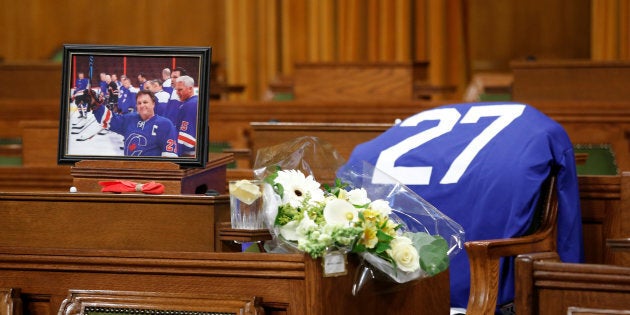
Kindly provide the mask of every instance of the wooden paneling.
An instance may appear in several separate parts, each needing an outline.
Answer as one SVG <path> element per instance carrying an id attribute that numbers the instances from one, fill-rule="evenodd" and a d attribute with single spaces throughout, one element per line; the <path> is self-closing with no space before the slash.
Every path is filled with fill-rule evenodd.
<path id="1" fill-rule="evenodd" d="M 592 1 L 592 8 L 591 55 L 593 60 L 630 60 L 630 2 L 623 0 L 600 0 L 598 1 Z"/>
<path id="2" fill-rule="evenodd" d="M 57 2 L 34 0 L 25 0 L 18 5 L 9 0 L 1 0 L 0 7 L 0 29 L 6 30 L 0 34 L 0 39 L 4 44 L 0 48 L 0 56 L 7 61 L 48 60 L 61 48 L 62 44 L 150 45 L 161 46 L 215 46 L 212 59 L 223 60 L 225 49 L 224 29 L 225 21 L 224 9 L 225 0 L 186 1 L 164 0 L 158 4 L 145 0 L 132 2 L 121 0 L 115 0 L 97 4 L 80 0 L 72 0 Z M 40 83 L 35 76 L 31 81 L 31 85 L 36 86 Z"/>
<path id="3" fill-rule="evenodd" d="M 23 120 L 18 122 L 21 131 L 22 147 L 22 165 L 26 167 L 57 167 L 58 155 L 54 152 L 58 152 L 59 132 L 59 121 L 49 120 Z"/>
<path id="4" fill-rule="evenodd" d="M 62 67 L 60 63 L 52 62 L 13 62 L 9 63 L 0 63 L 0 86 L 6 87 L 0 90 L 0 99 L 10 98 L 27 100 L 38 99 L 60 99 L 61 95 Z"/>
<path id="5" fill-rule="evenodd" d="M 68 192 L 73 182 L 73 178 L 70 173 L 71 171 L 71 166 L 37 167 L 9 166 L 4 166 L 0 168 L 0 191 L 13 191 L 48 192 L 52 191 L 63 192 Z"/>
<path id="6" fill-rule="evenodd" d="M 621 196 L 622 192 L 621 183 L 621 176 L 579 176 L 580 203 L 582 215 L 583 238 L 584 242 L 585 260 L 588 263 L 606 263 L 615 264 L 618 259 L 606 244 L 607 239 L 623 237 L 626 235 L 630 236 L 630 222 L 623 222 L 624 212 L 621 206 Z M 629 186 L 626 190 L 630 190 Z"/>
<path id="7" fill-rule="evenodd" d="M 531 55 L 541 58 L 590 58 L 591 24 L 596 28 L 602 23 L 590 23 L 590 0 L 540 0 L 516 2 L 495 0 L 455 1 L 402 0 L 390 1 L 342 1 L 274 0 L 256 1 L 194 0 L 183 3 L 176 0 L 161 0 L 158 6 L 148 0 L 132 1 L 115 0 L 100 4 L 77 0 L 70 0 L 57 3 L 39 0 L 23 0 L 18 7 L 12 0 L 1 0 L 0 6 L 0 41 L 0 58 L 10 62 L 21 61 L 48 60 L 66 43 L 89 44 L 179 46 L 214 46 L 213 59 L 226 66 L 220 78 L 230 84 L 246 85 L 245 93 L 237 99 L 262 100 L 269 82 L 277 75 L 291 75 L 296 62 L 406 62 L 428 59 L 434 66 L 431 83 L 435 85 L 456 85 L 461 91 L 467 83 L 467 70 L 508 70 L 508 61 Z M 628 18 L 622 17 L 618 26 L 609 35 L 622 34 Z M 609 13 L 598 18 L 610 22 Z M 619 41 L 622 50 L 624 42 L 622 35 Z M 39 84 L 37 78 L 33 78 L 32 85 Z"/>
<path id="8" fill-rule="evenodd" d="M 563 59 L 590 58 L 590 33 L 591 29 L 590 0 L 558 0 L 552 1 L 542 0 L 520 1 L 475 0 L 465 2 L 468 10 L 467 19 L 468 40 L 470 48 L 469 56 L 472 72 L 483 71 L 509 71 L 509 61 L 516 60 L 524 60 L 528 57 L 543 59 Z"/>

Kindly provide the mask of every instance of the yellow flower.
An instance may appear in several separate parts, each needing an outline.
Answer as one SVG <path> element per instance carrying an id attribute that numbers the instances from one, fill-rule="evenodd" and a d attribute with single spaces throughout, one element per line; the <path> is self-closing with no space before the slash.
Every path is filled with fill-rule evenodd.
<path id="1" fill-rule="evenodd" d="M 394 236 L 396 233 L 395 227 L 396 228 L 398 224 L 393 221 L 388 219 L 389 218 L 384 218 L 387 220 L 386 224 L 383 228 L 382 231 L 389 235 Z"/>
<path id="2" fill-rule="evenodd" d="M 362 237 L 360 241 L 366 248 L 374 248 L 378 242 L 377 233 L 377 229 L 373 226 L 369 225 L 364 227 L 364 231 Z"/>
<path id="3" fill-rule="evenodd" d="M 365 221 L 373 222 L 377 222 L 377 220 L 379 213 L 370 209 L 366 209 L 362 211 L 363 217 Z"/>

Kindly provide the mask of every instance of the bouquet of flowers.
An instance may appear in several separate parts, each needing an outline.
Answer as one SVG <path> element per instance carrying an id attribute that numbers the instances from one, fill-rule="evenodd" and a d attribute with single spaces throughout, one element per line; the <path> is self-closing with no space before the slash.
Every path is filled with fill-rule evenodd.
<path id="1" fill-rule="evenodd" d="M 391 184 L 374 184 L 372 178 L 378 170 L 366 163 L 359 165 L 344 165 L 332 147 L 316 138 L 304 137 L 281 145 L 259 150 L 255 171 L 257 176 L 266 182 L 263 194 L 266 222 L 279 248 L 285 251 L 297 251 L 306 252 L 314 258 L 321 257 L 332 251 L 358 254 L 365 259 L 363 274 L 357 277 L 356 282 L 364 281 L 366 271 L 374 269 L 384 274 L 397 283 L 402 283 L 436 274 L 448 268 L 449 258 L 461 249 L 463 242 L 463 232 L 460 226 L 444 215 L 405 186 L 391 179 Z M 322 178 L 336 177 L 333 182 L 321 184 L 315 178 L 312 170 L 329 171 Z M 336 176 L 330 176 L 331 164 Z M 361 288 L 361 283 L 355 283 L 356 287 Z M 387 174 L 377 174 L 382 178 Z"/>

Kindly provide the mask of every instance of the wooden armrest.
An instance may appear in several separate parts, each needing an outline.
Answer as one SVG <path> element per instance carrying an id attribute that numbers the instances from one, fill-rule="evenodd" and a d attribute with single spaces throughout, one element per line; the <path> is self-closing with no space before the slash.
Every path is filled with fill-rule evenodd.
<path id="1" fill-rule="evenodd" d="M 22 301 L 20 295 L 20 289 L 14 288 L 0 288 L 0 315 L 21 315 L 23 310 L 22 309 Z"/>
<path id="2" fill-rule="evenodd" d="M 483 254 L 480 258 L 499 258 L 508 256 L 512 256 L 527 253 L 550 250 L 555 250 L 555 242 L 553 238 L 553 234 L 551 230 L 545 230 L 540 232 L 525 236 L 513 238 L 500 239 L 465 242 L 465 246 L 469 256 Z"/>
<path id="3" fill-rule="evenodd" d="M 538 252 L 556 252 L 556 225 L 558 208 L 557 195 L 555 188 L 556 177 L 551 175 L 542 191 L 540 202 L 540 224 L 535 227 L 533 233 L 520 237 L 502 239 L 471 241 L 464 243 L 468 255 L 470 266 L 470 291 L 466 314 L 477 315 L 493 314 L 497 305 L 497 301 L 499 285 L 499 258 L 515 256 L 522 254 Z"/>
<path id="4" fill-rule="evenodd" d="M 535 252 L 550 251 L 555 251 L 555 241 L 550 229 L 543 232 L 535 233 L 527 236 L 515 238 L 465 242 L 465 247 L 469 257 L 470 267 L 471 284 L 468 304 L 467 307 L 467 314 L 493 314 L 497 305 L 499 272 L 499 262 L 501 257 L 506 257 Z"/>

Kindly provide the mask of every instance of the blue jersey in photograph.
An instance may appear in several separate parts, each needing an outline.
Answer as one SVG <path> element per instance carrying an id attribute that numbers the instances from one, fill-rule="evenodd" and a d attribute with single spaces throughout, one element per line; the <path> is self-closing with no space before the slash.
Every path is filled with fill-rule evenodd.
<path id="1" fill-rule="evenodd" d="M 102 127 L 123 135 L 124 139 L 124 156 L 152 156 L 177 157 L 177 130 L 170 120 L 160 116 L 155 115 L 144 122 L 137 112 L 133 112 L 124 114 L 117 114 L 108 109 L 104 106 L 100 106 L 94 110 L 94 115 Z"/>
<path id="2" fill-rule="evenodd" d="M 108 83 L 105 81 L 100 81 L 99 84 L 100 90 L 100 94 L 104 96 L 106 96 L 108 91 Z"/>
<path id="3" fill-rule="evenodd" d="M 467 241 L 506 238 L 524 235 L 531 224 L 530 220 L 537 204 L 539 189 L 554 167 L 557 171 L 557 186 L 559 203 L 557 251 L 564 262 L 583 262 L 583 249 L 581 217 L 575 160 L 572 143 L 562 126 L 531 106 L 514 103 L 467 103 L 439 107 L 421 112 L 402 121 L 371 141 L 358 145 L 349 158 L 348 166 L 365 160 L 385 173 L 391 175 L 463 227 Z M 451 303 L 454 307 L 467 307 L 470 277 L 467 253 L 463 249 L 450 261 Z M 514 300 L 514 270 L 513 259 L 503 259 L 501 265 L 498 303 L 503 304 Z M 374 178 L 376 182 L 386 179 Z"/>
<path id="4" fill-rule="evenodd" d="M 121 112 L 124 113 L 135 111 L 136 99 L 136 93 L 133 92 L 129 89 L 124 86 L 120 88 L 119 92 L 118 103 L 118 107 Z"/>
<path id="5" fill-rule="evenodd" d="M 162 116 L 167 118 L 171 120 L 176 126 L 177 128 L 179 117 L 179 111 L 182 104 L 178 99 L 175 99 L 171 98 L 164 107 L 160 107 L 159 110 L 163 113 Z"/>
<path id="6" fill-rule="evenodd" d="M 170 94 L 162 90 L 155 93 L 154 93 L 157 99 L 157 101 L 155 109 L 155 113 L 158 115 L 165 117 L 167 106 L 170 99 Z"/>
<path id="7" fill-rule="evenodd" d="M 82 91 L 88 88 L 89 84 L 89 79 L 85 78 L 81 79 L 76 79 L 75 86 L 74 94 L 77 94 L 77 92 Z"/>
<path id="8" fill-rule="evenodd" d="M 195 154 L 196 147 L 197 123 L 197 117 L 198 97 L 197 95 L 193 95 L 182 103 L 179 109 L 177 126 L 179 134 L 178 135 L 178 142 L 180 155 L 183 156 L 187 155 L 190 156 Z"/>

